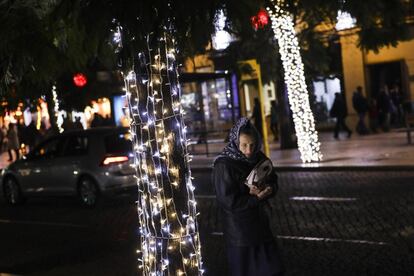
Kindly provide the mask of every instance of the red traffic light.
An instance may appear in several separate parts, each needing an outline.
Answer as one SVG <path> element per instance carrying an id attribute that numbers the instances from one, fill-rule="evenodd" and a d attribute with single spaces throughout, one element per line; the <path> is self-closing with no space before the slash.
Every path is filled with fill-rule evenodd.
<path id="1" fill-rule="evenodd" d="M 266 25 L 267 25 L 269 21 L 269 17 L 267 12 L 263 9 L 258 12 L 257 17 L 259 24 L 262 28 Z"/>
<path id="2" fill-rule="evenodd" d="M 73 76 L 73 80 L 74 84 L 78 87 L 82 87 L 86 85 L 87 81 L 87 79 L 85 75 L 81 73 L 78 73 Z"/>
<path id="3" fill-rule="evenodd" d="M 253 16 L 250 18 L 252 26 L 255 30 L 262 28 L 269 23 L 269 16 L 267 12 L 263 9 L 259 11 L 257 15 Z"/>

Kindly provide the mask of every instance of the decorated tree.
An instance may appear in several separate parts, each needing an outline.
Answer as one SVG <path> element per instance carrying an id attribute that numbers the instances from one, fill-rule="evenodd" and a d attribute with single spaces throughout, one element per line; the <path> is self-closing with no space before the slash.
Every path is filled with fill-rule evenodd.
<path id="1" fill-rule="evenodd" d="M 33 84 L 50 89 L 62 73 L 84 67 L 92 59 L 111 60 L 116 57 L 117 69 L 123 72 L 133 146 L 139 195 L 137 211 L 140 224 L 141 253 L 140 266 L 144 275 L 202 275 L 201 245 L 198 233 L 196 204 L 189 162 L 191 158 L 187 152 L 183 110 L 180 105 L 180 90 L 177 66 L 184 57 L 203 52 L 211 37 L 218 10 L 223 10 L 227 17 L 226 26 L 240 34 L 240 39 L 248 39 L 243 34 L 251 33 L 249 18 L 261 8 L 267 7 L 272 19 L 275 38 L 268 41 L 274 46 L 277 40 L 290 102 L 299 139 L 299 148 L 305 152 L 304 161 L 319 160 L 317 137 L 312 122 L 298 42 L 293 24 L 303 20 L 305 27 L 301 29 L 315 31 L 318 22 L 335 20 L 339 8 L 354 14 L 360 28 L 361 44 L 370 48 L 391 44 L 404 37 L 404 25 L 400 19 L 405 15 L 399 13 L 402 1 L 393 0 L 371 1 L 348 0 L 335 2 L 327 0 L 273 1 L 224 0 L 196 1 L 185 0 L 175 1 L 159 0 L 155 1 L 107 0 L 45 1 L 1 1 L 1 37 L 5 39 L 0 42 L 1 76 L 4 91 L 13 86 L 21 88 Z M 399 30 L 390 38 L 371 40 L 365 35 L 366 30 L 388 32 L 394 29 Z M 392 15 L 385 14 L 392 3 Z M 368 20 L 361 10 L 370 11 Z M 268 58 L 278 58 L 271 52 Z M 40 43 L 26 43 L 33 40 Z M 103 51 L 109 48 L 113 52 Z"/>
<path id="2" fill-rule="evenodd" d="M 127 11 L 135 14 L 125 16 L 126 10 L 122 7 L 111 6 L 112 11 L 117 15 L 113 21 L 116 47 L 120 57 L 119 61 L 125 76 L 125 86 L 133 145 L 139 195 L 138 204 L 138 216 L 140 224 L 141 253 L 140 266 L 144 275 L 199 275 L 203 273 L 201 254 L 201 244 L 198 231 L 196 202 L 194 196 L 194 188 L 189 163 L 191 158 L 187 150 L 186 129 L 183 118 L 184 114 L 180 102 L 180 93 L 177 52 L 179 48 L 185 51 L 196 51 L 209 42 L 211 31 L 203 32 L 195 22 L 208 24 L 203 26 L 213 26 L 218 3 L 206 2 L 197 6 L 189 13 L 190 1 L 160 2 L 133 3 Z"/>
<path id="3" fill-rule="evenodd" d="M 353 31 L 358 33 L 360 38 L 359 46 L 365 50 L 378 51 L 379 48 L 387 46 L 395 46 L 398 42 L 409 38 L 408 33 L 410 26 L 407 22 L 412 18 L 413 10 L 413 2 L 396 0 L 388 1 L 357 1 L 349 0 L 345 1 L 307 0 L 296 1 L 287 0 L 278 1 L 278 5 L 289 14 L 293 21 L 303 63 L 306 74 L 306 80 L 308 84 L 315 76 L 332 75 L 341 76 L 342 69 L 340 59 L 339 36 L 335 26 L 338 22 L 338 10 L 353 17 Z M 227 64 L 237 71 L 237 62 L 240 60 L 257 59 L 262 66 L 262 76 L 264 84 L 273 80 L 277 85 L 277 95 L 279 104 L 280 120 L 280 141 L 282 149 L 294 147 L 296 143 L 292 139 L 293 130 L 289 118 L 291 112 L 288 108 L 283 70 L 283 66 L 280 60 L 278 40 L 274 37 L 273 30 L 270 25 L 260 29 L 254 30 L 253 28 L 240 30 L 229 24 L 225 29 L 240 39 L 231 43 L 225 51 L 227 58 Z M 272 9 L 272 5 L 267 4 Z"/>

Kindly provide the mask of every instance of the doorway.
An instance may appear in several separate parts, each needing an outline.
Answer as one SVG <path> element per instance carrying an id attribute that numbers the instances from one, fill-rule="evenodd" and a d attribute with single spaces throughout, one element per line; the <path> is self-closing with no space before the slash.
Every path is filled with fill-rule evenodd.
<path id="1" fill-rule="evenodd" d="M 386 86 L 390 88 L 396 84 L 404 97 L 406 96 L 405 86 L 403 82 L 405 79 L 402 74 L 405 64 L 403 60 L 400 61 L 388 62 L 368 65 L 368 93 L 369 98 L 377 98 L 380 90 Z"/>

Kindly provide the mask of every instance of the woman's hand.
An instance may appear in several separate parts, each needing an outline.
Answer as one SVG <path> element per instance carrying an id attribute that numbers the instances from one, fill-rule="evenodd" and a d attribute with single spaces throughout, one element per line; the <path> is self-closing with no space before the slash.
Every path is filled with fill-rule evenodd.
<path id="1" fill-rule="evenodd" d="M 251 184 L 249 193 L 252 195 L 253 195 L 257 196 L 261 191 L 259 188 L 254 185 L 252 185 Z"/>
<path id="2" fill-rule="evenodd" d="M 260 199 L 263 199 L 267 197 L 272 194 L 273 189 L 271 189 L 273 188 L 269 186 L 267 187 L 258 194 L 257 193 L 257 197 Z"/>
<path id="3" fill-rule="evenodd" d="M 249 192 L 251 195 L 255 195 L 256 196 L 260 199 L 264 199 L 265 198 L 271 194 L 273 190 L 272 187 L 269 186 L 262 190 L 253 185 L 252 185 Z"/>

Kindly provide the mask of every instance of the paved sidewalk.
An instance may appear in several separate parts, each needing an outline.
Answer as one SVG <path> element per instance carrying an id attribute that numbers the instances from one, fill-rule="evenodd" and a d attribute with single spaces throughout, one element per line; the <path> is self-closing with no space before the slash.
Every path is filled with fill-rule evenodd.
<path id="1" fill-rule="evenodd" d="M 384 133 L 362 136 L 354 135 L 351 139 L 341 138 L 341 140 L 335 140 L 330 133 L 322 133 L 320 138 L 321 142 L 321 150 L 324 157 L 321 162 L 309 164 L 303 164 L 300 159 L 300 155 L 298 150 L 280 150 L 272 151 L 271 158 L 275 166 L 285 167 L 339 169 L 342 167 L 346 167 L 350 169 L 365 168 L 374 168 L 378 167 L 387 168 L 401 168 L 414 169 L 414 144 L 408 145 L 405 132 L 397 131 L 393 131 L 388 133 Z"/>
<path id="2" fill-rule="evenodd" d="M 414 187 L 412 183 L 414 172 L 283 172 L 279 174 L 279 193 L 270 201 L 272 208 L 271 226 L 277 238 L 283 262 L 287 270 L 286 276 L 309 275 L 329 276 L 346 275 L 403 275 L 412 276 L 414 271 L 413 230 Z M 0 202 L 0 271 L 22 275 L 45 276 L 102 275 L 139 275 L 136 251 L 138 247 L 136 206 L 133 199 L 120 198 L 95 209 L 83 210 L 74 199 L 47 199 L 29 200 L 27 205 L 20 208 L 13 208 Z M 220 215 L 215 198 L 211 196 L 197 196 L 197 206 L 204 265 L 206 276 L 226 276 L 225 245 Z"/>
<path id="3" fill-rule="evenodd" d="M 319 136 L 321 144 L 321 150 L 324 157 L 322 161 L 309 164 L 303 164 L 300 158 L 300 154 L 297 149 L 285 150 L 280 150 L 279 144 L 274 143 L 270 144 L 271 154 L 271 158 L 275 167 L 286 170 L 320 170 L 373 169 L 414 169 L 414 144 L 407 144 L 406 133 L 400 130 L 393 130 L 390 132 L 361 136 L 354 134 L 349 140 L 343 136 L 338 140 L 335 140 L 331 132 L 321 132 Z M 194 154 L 193 161 L 190 168 L 197 169 L 207 169 L 211 167 L 215 155 L 214 152 L 220 152 L 226 143 L 215 143 L 209 145 L 209 150 L 214 153 L 206 157 L 204 153 L 205 145 L 195 145 L 194 150 L 202 154 Z M 7 152 L 3 152 L 0 156 L 0 170 L 9 164 Z"/>
<path id="4" fill-rule="evenodd" d="M 273 232 L 277 237 L 283 262 L 287 270 L 286 276 L 303 275 L 335 276 L 340 275 L 414 275 L 414 219 L 412 215 L 414 200 L 413 171 L 344 171 L 324 172 L 279 172 L 279 191 L 276 197 L 270 200 L 272 208 L 270 221 Z M 197 198 L 197 207 L 200 214 L 201 235 L 205 265 L 209 275 L 224 275 L 225 260 L 216 257 L 225 255 L 223 229 L 215 200 L 205 197 Z"/>
<path id="5" fill-rule="evenodd" d="M 406 133 L 399 130 L 394 130 L 387 133 L 383 133 L 361 136 L 354 134 L 349 140 L 343 136 L 338 140 L 334 139 L 331 132 L 321 132 L 319 136 L 321 144 L 321 150 L 324 157 L 322 161 L 308 164 L 302 163 L 298 149 L 282 150 L 281 151 L 278 144 L 270 144 L 271 154 L 271 158 L 275 167 L 287 170 L 320 170 L 373 169 L 414 169 L 414 144 L 407 144 Z M 195 155 L 191 167 L 195 169 L 206 168 L 210 167 L 215 156 Z M 224 145 L 224 143 L 211 149 L 218 152 Z"/>

